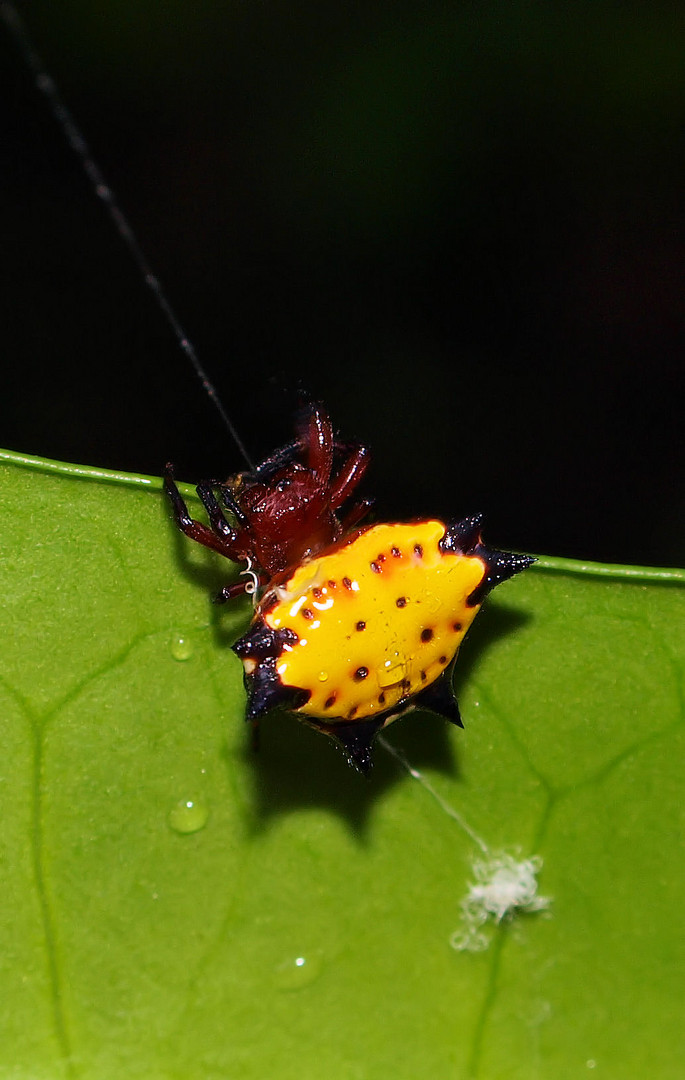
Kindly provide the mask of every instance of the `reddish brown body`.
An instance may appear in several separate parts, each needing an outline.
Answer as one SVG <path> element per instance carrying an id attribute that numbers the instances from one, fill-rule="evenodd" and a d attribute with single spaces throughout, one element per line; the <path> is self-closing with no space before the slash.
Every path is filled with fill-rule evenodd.
<path id="1" fill-rule="evenodd" d="M 196 488 L 207 511 L 211 528 L 191 518 L 174 482 L 171 466 L 167 466 L 165 488 L 172 502 L 178 525 L 187 536 L 234 561 L 248 561 L 261 586 L 332 544 L 362 519 L 371 505 L 370 500 L 360 500 L 341 513 L 342 508 L 359 484 L 368 466 L 369 455 L 366 447 L 335 440 L 328 414 L 320 407 L 313 409 L 301 428 L 298 438 L 268 458 L 251 473 L 242 473 L 224 482 L 205 481 Z M 218 599 L 225 600 L 248 590 L 246 580 L 227 586 Z M 235 524 L 229 523 L 224 514 L 224 507 L 234 516 Z"/>

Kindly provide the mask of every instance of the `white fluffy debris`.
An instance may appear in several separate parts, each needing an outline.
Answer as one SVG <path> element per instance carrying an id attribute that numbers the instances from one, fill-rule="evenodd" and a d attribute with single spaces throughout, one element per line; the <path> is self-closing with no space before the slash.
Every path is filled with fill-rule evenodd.
<path id="1" fill-rule="evenodd" d="M 476 861 L 472 867 L 475 880 L 469 884 L 469 891 L 461 902 L 462 927 L 451 936 L 450 945 L 457 951 L 481 951 L 487 948 L 490 938 L 481 930 L 488 920 L 497 924 L 506 919 L 511 919 L 518 912 L 534 913 L 547 910 L 552 899 L 537 895 L 538 885 L 537 876 L 542 866 L 542 860 L 538 855 L 521 861 L 508 854 L 500 854 L 489 859 Z"/>

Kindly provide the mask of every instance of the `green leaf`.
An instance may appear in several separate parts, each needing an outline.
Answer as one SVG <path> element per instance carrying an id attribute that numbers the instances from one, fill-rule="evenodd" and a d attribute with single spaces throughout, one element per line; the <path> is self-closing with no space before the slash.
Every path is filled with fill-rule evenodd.
<path id="1" fill-rule="evenodd" d="M 365 1080 L 571 1078 L 591 1074 L 624 1080 L 680 1077 L 685 1056 L 682 979 L 685 962 L 683 763 L 684 572 L 586 566 L 550 559 L 501 587 L 475 622 L 458 665 L 457 688 L 466 726 L 463 732 L 418 712 L 393 726 L 378 749 L 370 782 L 352 772 L 332 743 L 283 715 L 264 722 L 261 751 L 253 754 L 244 722 L 240 664 L 226 646 L 250 617 L 247 603 L 212 608 L 208 595 L 237 570 L 187 542 L 173 527 L 156 480 L 103 473 L 4 453 L 1 458 L 3 641 L 0 679 L 3 903 L 0 908 L 0 1077 L 39 1080 L 180 1080 L 361 1078 Z M 541 857 L 540 892 L 551 900 L 548 910 L 524 910 L 480 926 L 489 947 L 477 952 L 453 948 L 466 933 L 462 903 L 476 879 L 473 863 L 503 852 L 519 861 Z"/>

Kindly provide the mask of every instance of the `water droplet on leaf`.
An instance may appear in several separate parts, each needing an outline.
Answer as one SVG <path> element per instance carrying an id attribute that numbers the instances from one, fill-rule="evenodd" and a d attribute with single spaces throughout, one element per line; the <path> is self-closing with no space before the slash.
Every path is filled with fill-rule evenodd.
<path id="1" fill-rule="evenodd" d="M 175 633 L 172 638 L 171 645 L 171 653 L 174 659 L 178 661 L 186 661 L 193 655 L 193 646 L 187 634 Z"/>
<path id="2" fill-rule="evenodd" d="M 298 955 L 278 965 L 275 970 L 275 985 L 279 990 L 289 991 L 302 989 L 312 984 L 318 977 L 321 971 L 321 958 L 315 953 L 308 956 Z"/>
<path id="3" fill-rule="evenodd" d="M 168 823 L 173 830 L 181 834 L 191 834 L 200 830 L 206 825 L 209 815 L 209 808 L 202 800 L 185 799 L 177 802 L 168 814 Z"/>

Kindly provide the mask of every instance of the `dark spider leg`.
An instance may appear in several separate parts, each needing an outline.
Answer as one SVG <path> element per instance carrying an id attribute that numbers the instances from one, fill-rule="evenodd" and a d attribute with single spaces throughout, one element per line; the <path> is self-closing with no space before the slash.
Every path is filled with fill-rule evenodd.
<path id="1" fill-rule="evenodd" d="M 369 465 L 369 450 L 363 446 L 358 446 L 345 462 L 330 489 L 329 496 L 331 509 L 336 510 L 346 500 L 362 479 Z"/>
<path id="2" fill-rule="evenodd" d="M 215 492 L 219 492 L 221 501 L 228 510 L 234 515 L 241 526 L 248 526 L 248 519 L 235 499 L 232 487 L 232 480 L 206 480 L 201 482 L 202 488 Z"/>
<path id="3" fill-rule="evenodd" d="M 262 481 L 268 481 L 272 475 L 287 465 L 292 463 L 304 450 L 302 439 L 297 439 L 276 451 L 266 459 L 250 473 L 241 474 Z"/>
<path id="4" fill-rule="evenodd" d="M 372 507 L 374 504 L 374 499 L 364 499 L 352 505 L 341 521 L 342 530 L 346 531 L 352 528 L 359 523 Z"/>
<path id="5" fill-rule="evenodd" d="M 303 440 L 307 453 L 307 465 L 323 489 L 329 485 L 333 461 L 333 432 L 329 417 L 321 406 L 315 406 L 310 415 L 306 430 L 303 434 Z"/>
<path id="6" fill-rule="evenodd" d="M 226 507 L 235 517 L 242 527 L 247 527 L 249 523 L 247 517 L 238 504 L 234 497 L 230 486 L 224 483 L 212 484 L 214 489 L 219 491 L 222 501 Z"/>
<path id="7" fill-rule="evenodd" d="M 171 502 L 176 522 L 179 528 L 186 536 L 202 545 L 215 551 L 227 558 L 234 559 L 236 554 L 231 541 L 228 537 L 219 536 L 204 524 L 191 518 L 186 505 L 173 479 L 173 470 L 171 465 L 166 466 L 164 480 L 164 489 Z"/>
<path id="8" fill-rule="evenodd" d="M 309 444 L 309 433 L 306 428 L 301 436 L 277 450 L 262 462 L 252 471 L 241 475 L 267 482 L 274 474 L 300 457 L 307 451 Z M 348 455 L 355 452 L 358 448 L 356 444 L 336 441 L 334 438 L 331 447 L 333 453 Z M 218 484 L 214 487 L 223 487 Z"/>
<path id="9" fill-rule="evenodd" d="M 212 597 L 212 602 L 218 604 L 223 604 L 239 596 L 244 594 L 249 590 L 250 582 L 249 576 L 223 587 L 219 593 Z"/>
<path id="10" fill-rule="evenodd" d="M 245 540 L 244 529 L 235 530 L 226 519 L 220 506 L 214 494 L 213 488 L 219 486 L 209 481 L 203 481 L 197 485 L 196 491 L 206 510 L 213 530 L 221 536 L 233 542 L 234 546 Z M 239 517 L 244 520 L 244 515 L 239 511 Z"/>

